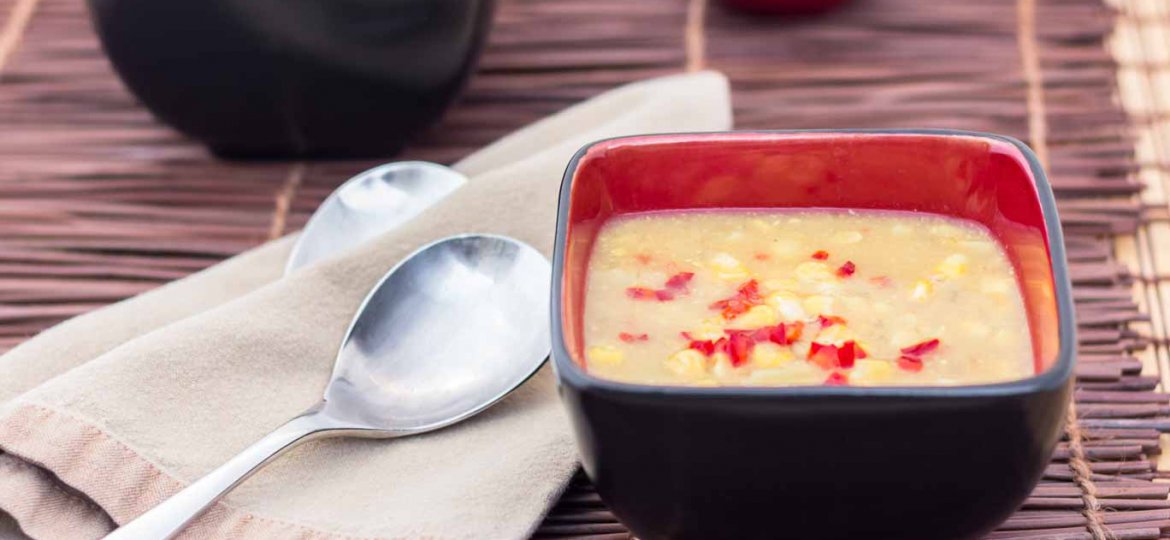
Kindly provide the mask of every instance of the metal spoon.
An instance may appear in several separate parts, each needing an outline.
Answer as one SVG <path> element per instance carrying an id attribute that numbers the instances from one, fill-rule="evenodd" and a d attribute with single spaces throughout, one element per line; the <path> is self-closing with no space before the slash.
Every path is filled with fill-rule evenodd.
<path id="1" fill-rule="evenodd" d="M 212 503 L 277 456 L 305 441 L 332 436 L 391 438 L 424 433 L 467 419 L 498 401 L 536 372 L 551 351 L 547 317 L 550 268 L 548 261 L 532 247 L 506 237 L 473 235 L 446 238 L 416 251 L 382 278 L 362 304 L 342 343 L 323 400 L 166 501 L 109 535 L 107 539 L 170 538 Z"/>
<path id="2" fill-rule="evenodd" d="M 293 248 L 285 269 L 285 275 L 308 264 L 327 258 L 397 227 L 408 221 L 467 182 L 467 178 L 455 170 L 434 163 L 419 161 L 405 161 L 386 164 L 365 171 L 349 179 L 324 200 L 310 218 Z"/>

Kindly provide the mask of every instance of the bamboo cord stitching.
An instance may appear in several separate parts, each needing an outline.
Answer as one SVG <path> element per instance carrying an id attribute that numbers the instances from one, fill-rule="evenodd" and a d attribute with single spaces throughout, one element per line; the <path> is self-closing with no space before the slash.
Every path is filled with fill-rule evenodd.
<path id="1" fill-rule="evenodd" d="M 34 14 L 40 0 L 17 0 L 10 12 L 6 23 L 0 33 L 0 75 L 2 75 L 8 62 L 17 49 Z"/>
<path id="2" fill-rule="evenodd" d="M 1035 27 L 1035 0 L 1017 0 L 1017 39 L 1027 91 L 1026 98 L 1029 141 L 1040 162 L 1046 169 L 1049 165 L 1049 156 L 1047 144 L 1047 115 L 1044 98 L 1043 75 L 1040 65 L 1038 44 Z M 1105 526 L 1101 513 L 1101 506 L 1097 494 L 1097 488 L 1092 478 L 1092 470 L 1086 459 L 1082 433 L 1076 411 L 1075 399 L 1069 401 L 1065 429 L 1069 439 L 1069 463 L 1075 483 L 1081 491 L 1082 513 L 1086 519 L 1086 528 L 1095 540 L 1115 540 L 1115 535 Z"/>
<path id="3" fill-rule="evenodd" d="M 687 72 L 699 71 L 706 68 L 706 39 L 704 31 L 707 0 L 690 0 L 687 9 L 685 33 L 686 64 L 685 68 Z"/>
<path id="4" fill-rule="evenodd" d="M 287 226 L 287 220 L 290 209 L 305 175 L 306 166 L 304 162 L 297 162 L 293 166 L 280 189 L 276 193 L 273 215 L 268 235 L 268 240 L 274 240 L 283 235 Z"/>
<path id="5" fill-rule="evenodd" d="M 1116 536 L 1104 523 L 1101 513 L 1101 507 L 1096 484 L 1092 479 L 1092 470 L 1086 458 L 1083 443 L 1083 435 L 1077 417 L 1075 400 L 1070 400 L 1067 412 L 1065 429 L 1068 436 L 1069 460 L 1069 465 L 1073 473 L 1073 480 L 1081 491 L 1081 496 L 1083 507 L 1083 513 L 1087 521 L 1086 527 L 1091 534 L 1094 540 L 1116 540 Z"/>

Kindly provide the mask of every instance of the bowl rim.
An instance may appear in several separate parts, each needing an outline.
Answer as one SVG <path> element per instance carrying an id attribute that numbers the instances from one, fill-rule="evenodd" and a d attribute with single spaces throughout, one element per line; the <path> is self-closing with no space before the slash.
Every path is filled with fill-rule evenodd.
<path id="1" fill-rule="evenodd" d="M 702 398 L 735 397 L 768 398 L 834 397 L 853 398 L 858 397 L 979 398 L 1060 390 L 1071 379 L 1076 355 L 1076 324 L 1064 241 L 1054 195 L 1046 174 L 1033 150 L 1016 138 L 985 132 L 945 129 L 900 128 L 896 129 L 833 129 L 743 130 L 659 133 L 612 137 L 591 142 L 579 149 L 567 164 L 560 187 L 552 265 L 552 283 L 550 305 L 553 367 L 559 382 L 577 389 L 633 396 L 672 396 Z M 614 381 L 592 376 L 574 362 L 566 345 L 562 320 L 565 259 L 569 210 L 572 184 L 582 158 L 596 146 L 616 141 L 655 138 L 688 137 L 717 139 L 729 135 L 799 135 L 803 134 L 876 135 L 916 135 L 985 139 L 1011 144 L 1025 158 L 1034 183 L 1048 241 L 1058 320 L 1058 348 L 1056 360 L 1049 369 L 1027 378 L 991 384 L 947 386 L 736 386 L 704 387 L 642 384 Z"/>

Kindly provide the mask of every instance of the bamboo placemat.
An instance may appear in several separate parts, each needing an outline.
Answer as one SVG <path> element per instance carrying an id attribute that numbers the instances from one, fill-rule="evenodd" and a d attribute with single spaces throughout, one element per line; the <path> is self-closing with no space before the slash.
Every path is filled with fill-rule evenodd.
<path id="1" fill-rule="evenodd" d="M 737 125 L 742 128 L 942 127 L 999 132 L 1027 139 L 1048 164 L 1068 238 L 1080 330 L 1076 418 L 1039 487 L 1020 512 L 990 537 L 1039 539 L 1170 538 L 1170 484 L 1159 482 L 1160 432 L 1170 431 L 1170 397 L 1160 392 L 1170 371 L 1169 293 L 1162 285 L 1170 265 L 1170 124 L 1170 7 L 1161 0 L 1115 0 L 1112 9 L 1095 0 L 991 0 L 975 3 L 926 3 L 915 0 L 862 0 L 822 17 L 768 20 L 737 15 L 705 0 L 504 0 L 480 71 L 468 92 L 442 123 L 408 151 L 406 157 L 449 162 L 517 127 L 618 84 L 684 69 L 719 68 L 733 80 Z M 101 55 L 80 0 L 0 0 L 0 344 L 0 350 L 69 317 L 175 279 L 297 227 L 333 187 L 371 162 L 237 164 L 220 162 L 155 122 L 124 92 Z M 629 535 L 605 508 L 584 478 L 577 478 L 537 533 L 539 537 L 625 538 Z"/>

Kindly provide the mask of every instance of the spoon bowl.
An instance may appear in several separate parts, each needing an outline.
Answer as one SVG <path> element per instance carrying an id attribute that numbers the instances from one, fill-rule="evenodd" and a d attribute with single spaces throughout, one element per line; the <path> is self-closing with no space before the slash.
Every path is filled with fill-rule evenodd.
<path id="1" fill-rule="evenodd" d="M 405 161 L 385 164 L 364 171 L 354 176 L 337 188 L 322 202 L 306 224 L 293 249 L 286 264 L 285 275 L 307 265 L 330 257 L 358 245 L 407 222 L 467 182 L 465 175 L 446 166 L 422 161 Z"/>
<path id="2" fill-rule="evenodd" d="M 276 457 L 303 442 L 328 436 L 399 437 L 430 431 L 464 420 L 494 404 L 533 375 L 550 353 L 548 310 L 551 268 L 546 258 L 530 246 L 502 236 L 468 235 L 443 239 L 419 249 L 390 270 L 373 288 L 360 307 L 340 347 L 332 376 L 321 402 L 280 427 L 215 470 L 107 537 L 114 539 L 171 538 L 216 500 Z"/>
<path id="3" fill-rule="evenodd" d="M 550 266 L 542 254 L 526 245 L 504 237 L 478 235 L 452 237 L 422 248 L 386 275 L 365 300 L 339 351 L 333 375 L 325 393 L 324 410 L 339 418 L 380 431 L 382 436 L 396 436 L 440 428 L 468 417 L 493 404 L 534 373 L 549 354 L 550 342 L 547 320 Z"/>

